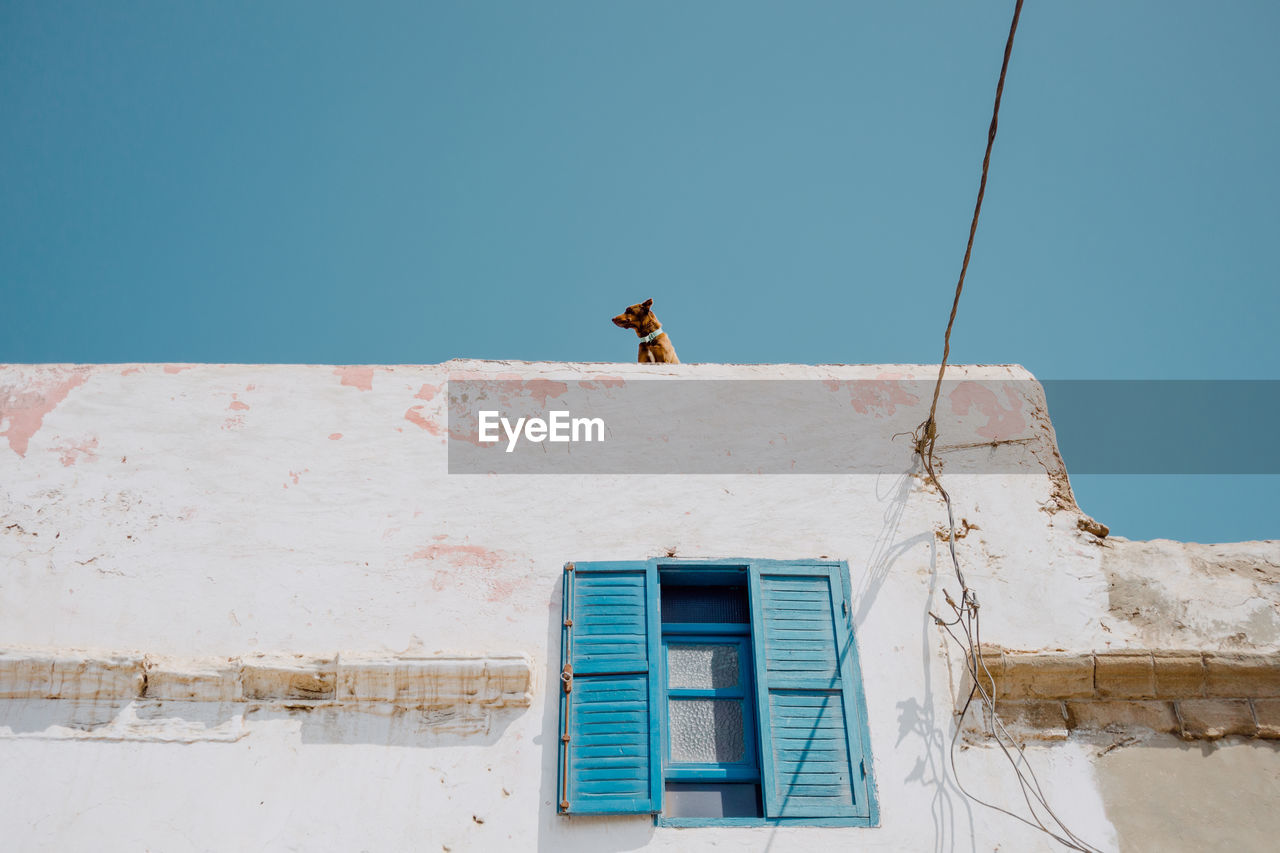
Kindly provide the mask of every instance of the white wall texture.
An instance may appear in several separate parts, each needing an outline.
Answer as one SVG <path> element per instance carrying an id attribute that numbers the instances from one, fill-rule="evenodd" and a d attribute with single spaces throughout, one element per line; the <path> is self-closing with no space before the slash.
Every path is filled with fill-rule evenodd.
<path id="1" fill-rule="evenodd" d="M 71 691 L 62 699 L 21 692 L 22 675 L 6 675 L 13 697 L 0 702 L 0 847 L 17 850 L 701 850 L 1055 850 L 1045 836 L 965 798 L 948 763 L 957 675 L 953 656 L 927 613 L 955 583 L 938 534 L 946 519 L 940 497 L 911 470 L 892 476 L 670 476 L 644 482 L 626 476 L 450 476 L 446 472 L 445 385 L 451 372 L 569 380 L 601 376 L 870 379 L 887 373 L 930 378 L 936 367 L 526 364 L 454 361 L 434 366 L 359 367 L 206 365 L 4 366 L 0 375 L 0 644 L 10 659 L 88 659 L 116 653 L 206 672 L 267 653 L 319 660 L 528 660 L 529 698 L 484 708 L 293 703 L 285 693 L 258 701 L 165 701 Z M 647 817 L 563 818 L 554 813 L 561 566 L 568 560 L 641 559 L 670 553 L 683 557 L 833 558 L 849 561 L 881 816 L 879 828 L 659 828 Z M 1197 649 L 1275 652 L 1280 648 L 1280 543 L 1207 546 L 1101 539 L 1080 530 L 1041 401 L 1024 426 L 1050 450 L 1019 474 L 944 476 L 958 514 L 977 526 L 957 543 L 963 568 L 983 601 L 984 641 L 1015 650 Z M 1132 739 L 1080 734 L 1027 748 L 1049 800 L 1076 833 L 1105 849 L 1203 849 L 1223 840 L 1245 850 L 1280 829 L 1264 805 L 1280 794 L 1280 761 L 1272 741 L 1234 739 L 1186 744 L 1168 735 Z M 960 782 L 986 800 L 1015 808 L 1023 799 L 1000 751 L 979 740 L 956 752 Z M 948 377 L 1026 380 L 1021 367 L 954 367 Z M 1207 822 L 1190 818 L 1189 801 L 1211 814 Z M 1206 777 L 1233 781 L 1214 790 L 1200 790 Z"/>

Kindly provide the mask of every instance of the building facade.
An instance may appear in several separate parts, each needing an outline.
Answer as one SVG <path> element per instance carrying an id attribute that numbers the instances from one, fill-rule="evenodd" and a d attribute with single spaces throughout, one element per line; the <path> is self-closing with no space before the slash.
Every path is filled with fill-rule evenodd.
<path id="1" fill-rule="evenodd" d="M 979 702 L 958 722 L 973 685 L 961 649 L 936 622 L 960 592 L 950 560 L 946 507 L 899 431 L 917 424 L 921 396 L 906 383 L 931 381 L 937 367 L 533 364 L 468 361 L 425 366 L 129 365 L 0 367 L 0 786 L 0 828 L 6 849 L 659 850 L 1055 850 L 1052 839 L 965 794 L 1025 815 L 1023 792 Z M 1269 849 L 1280 826 L 1280 542 L 1200 545 L 1104 537 L 1075 504 L 1042 394 L 1021 367 L 956 367 L 942 403 L 941 476 L 954 503 L 957 560 L 981 604 L 985 687 L 1063 824 L 1101 850 Z M 513 383 L 547 413 L 582 388 L 596 401 L 639 381 L 677 381 L 695 390 L 717 383 L 790 381 L 825 393 L 876 438 L 845 468 L 808 463 L 844 451 L 840 429 L 815 451 L 794 430 L 804 404 L 781 395 L 776 434 L 757 431 L 763 462 L 734 469 L 737 450 L 700 445 L 711 464 L 683 476 L 663 468 L 659 422 L 691 419 L 656 404 L 637 416 L 651 444 L 628 444 L 626 406 L 608 410 L 604 469 L 571 468 L 590 448 L 537 441 L 523 454 L 481 457 L 459 382 Z M 736 401 L 708 400 L 703 434 L 744 441 Z"/>

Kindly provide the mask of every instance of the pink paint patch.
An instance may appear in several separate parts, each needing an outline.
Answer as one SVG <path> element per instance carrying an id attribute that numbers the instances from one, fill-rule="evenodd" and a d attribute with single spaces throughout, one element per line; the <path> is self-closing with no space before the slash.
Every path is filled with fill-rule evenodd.
<path id="1" fill-rule="evenodd" d="M 96 437 L 82 440 L 75 443 L 69 442 L 53 448 L 54 452 L 58 452 L 61 464 L 65 467 L 70 467 L 76 464 L 81 457 L 90 460 L 96 459 L 96 450 L 98 446 L 98 441 Z"/>
<path id="2" fill-rule="evenodd" d="M 582 390 L 595 391 L 600 390 L 607 391 L 610 389 L 624 387 L 626 383 L 624 379 L 620 377 L 607 375 L 598 375 L 589 380 L 579 380 L 578 385 Z"/>
<path id="3" fill-rule="evenodd" d="M 485 568 L 495 568 L 502 558 L 499 552 L 472 545 L 456 545 L 434 544 L 414 552 L 410 558 L 416 560 L 444 560 L 458 567 Z"/>
<path id="4" fill-rule="evenodd" d="M 374 369 L 370 367 L 348 367 L 335 368 L 334 375 L 340 376 L 340 384 L 356 388 L 361 391 L 372 391 Z"/>
<path id="5" fill-rule="evenodd" d="M 1002 406 L 995 392 L 979 382 L 966 381 L 959 383 L 949 396 L 953 413 L 964 416 L 973 408 L 988 418 L 987 423 L 976 430 L 977 435 L 995 441 L 1001 441 L 1021 435 L 1026 429 L 1026 422 L 1021 413 L 1024 401 L 1007 384 L 1003 388 L 1009 408 Z"/>
<path id="6" fill-rule="evenodd" d="M 509 601 L 522 584 L 524 579 L 512 578 L 501 580 L 494 580 L 487 584 L 488 588 L 486 600 L 490 602 L 498 602 Z"/>
<path id="7" fill-rule="evenodd" d="M 66 369 L 62 368 L 36 368 L 34 381 L 20 389 L 16 386 L 0 387 L 0 426 L 6 427 L 0 434 L 7 438 L 10 448 L 21 457 L 25 457 L 31 439 L 42 426 L 44 418 L 66 399 L 71 390 L 86 382 L 85 368 Z"/>
<path id="8" fill-rule="evenodd" d="M 406 411 L 404 418 L 418 427 L 427 431 L 433 435 L 441 435 L 444 431 L 440 426 L 433 421 L 422 415 L 420 410 L 425 407 L 417 404 Z"/>
<path id="9" fill-rule="evenodd" d="M 183 371 L 193 369 L 194 365 L 183 365 L 167 364 L 163 369 L 166 374 L 177 374 Z"/>
<path id="10" fill-rule="evenodd" d="M 142 369 L 139 367 L 130 367 L 122 370 L 120 375 L 123 376 L 131 375 L 136 373 L 140 373 Z"/>
<path id="11" fill-rule="evenodd" d="M 439 393 L 443 386 L 437 385 L 423 384 L 418 392 L 415 396 L 416 399 L 420 399 L 426 401 L 431 401 Z"/>
<path id="12" fill-rule="evenodd" d="M 851 405 L 861 414 L 871 414 L 877 418 L 895 414 L 897 406 L 910 406 L 918 402 L 918 397 L 906 391 L 897 380 L 878 379 L 867 381 L 854 381 L 851 386 Z"/>
<path id="13" fill-rule="evenodd" d="M 233 393 L 231 402 L 229 405 L 229 410 L 238 411 L 248 411 L 251 407 L 247 404 L 238 400 L 238 395 Z"/>
<path id="14" fill-rule="evenodd" d="M 563 382 L 549 380 L 536 379 L 527 381 L 525 386 L 531 397 L 537 399 L 541 407 L 546 408 L 548 398 L 561 396 L 568 391 L 568 385 Z"/>
<path id="15" fill-rule="evenodd" d="M 329 440 L 339 440 L 343 438 L 343 433 L 333 433 L 328 436 Z"/>

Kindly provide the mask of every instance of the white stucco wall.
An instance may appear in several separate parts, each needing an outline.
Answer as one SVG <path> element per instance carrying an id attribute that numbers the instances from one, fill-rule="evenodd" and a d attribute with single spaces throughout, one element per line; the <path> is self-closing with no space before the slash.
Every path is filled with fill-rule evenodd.
<path id="1" fill-rule="evenodd" d="M 931 377 L 935 367 L 513 364 L 455 361 L 444 365 L 361 368 L 214 365 L 0 366 L 0 574 L 0 647 L 129 651 L 182 658 L 241 656 L 264 652 L 472 657 L 526 655 L 532 663 L 532 705 L 495 709 L 480 726 L 458 728 L 421 714 L 209 704 L 153 709 L 136 736 L 95 735 L 93 703 L 0 700 L 0 839 L 13 849 L 111 849 L 566 850 L 1018 850 L 1053 849 L 1042 835 L 965 799 L 946 767 L 955 687 L 951 658 L 927 613 L 955 583 L 937 534 L 946 519 L 939 496 L 909 470 L 893 476 L 670 476 L 647 481 L 642 500 L 635 476 L 451 476 L 446 471 L 444 389 L 450 371 L 563 380 L 601 376 L 869 379 L 886 374 Z M 643 818 L 561 818 L 555 814 L 556 683 L 562 566 L 566 560 L 639 559 L 670 553 L 683 557 L 831 558 L 849 561 L 881 814 L 880 828 L 668 829 Z M 1276 542 L 1189 549 L 1176 543 L 1104 542 L 1081 530 L 1055 450 L 1016 475 L 958 475 L 946 481 L 960 516 L 977 525 L 957 544 L 970 584 L 982 594 L 985 640 L 1011 649 L 1280 648 Z M 1076 737 L 1029 750 L 1058 813 L 1078 834 L 1109 850 L 1125 844 L 1116 783 L 1096 743 Z M 978 745 L 957 753 L 961 779 L 986 800 L 1013 805 L 1022 799 L 999 751 Z M 1018 367 L 955 367 L 949 377 L 1028 380 Z M 1025 411 L 1025 434 L 1053 443 L 1043 406 Z M 1275 785 L 1276 760 L 1245 744 Z M 1253 574 L 1220 568 L 1233 560 L 1260 566 Z M 1182 617 L 1163 621 L 1159 613 L 1181 603 Z"/>

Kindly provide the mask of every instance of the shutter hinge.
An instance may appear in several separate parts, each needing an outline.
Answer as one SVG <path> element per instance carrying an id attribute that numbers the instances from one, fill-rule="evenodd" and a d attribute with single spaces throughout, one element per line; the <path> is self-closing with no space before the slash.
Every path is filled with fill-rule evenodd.
<path id="1" fill-rule="evenodd" d="M 568 813 L 570 805 L 569 800 L 563 800 L 559 804 L 561 813 Z"/>
<path id="2" fill-rule="evenodd" d="M 568 694 L 572 692 L 573 672 L 572 664 L 566 664 L 563 669 L 560 677 L 563 687 L 564 693 Z"/>
<path id="3" fill-rule="evenodd" d="M 575 569 L 575 564 L 571 562 L 565 564 L 564 570 L 567 572 L 573 572 Z"/>

